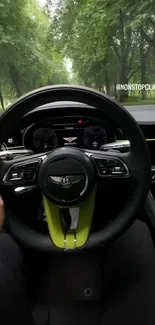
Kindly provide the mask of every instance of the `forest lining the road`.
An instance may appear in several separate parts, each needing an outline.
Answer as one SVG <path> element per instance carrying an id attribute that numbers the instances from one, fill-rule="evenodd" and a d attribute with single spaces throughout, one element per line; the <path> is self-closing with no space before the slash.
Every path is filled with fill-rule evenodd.
<path id="1" fill-rule="evenodd" d="M 138 91 L 116 90 L 116 84 L 155 84 L 155 2 L 148 0 L 116 0 L 56 0 L 47 0 L 44 7 L 40 6 L 38 0 L 0 0 L 0 78 L 0 106 L 2 110 L 12 101 L 29 91 L 46 85 L 63 84 L 79 84 L 95 88 L 115 98 L 124 105 L 155 104 L 155 91 Z"/>

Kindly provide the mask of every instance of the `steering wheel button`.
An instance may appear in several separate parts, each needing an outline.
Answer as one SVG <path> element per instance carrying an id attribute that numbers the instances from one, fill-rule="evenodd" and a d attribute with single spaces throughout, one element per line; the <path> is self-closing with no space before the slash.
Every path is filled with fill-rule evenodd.
<path id="1" fill-rule="evenodd" d="M 110 168 L 117 166 L 116 165 L 116 161 L 112 160 L 109 160 L 107 163 L 107 167 Z"/>
<path id="2" fill-rule="evenodd" d="M 23 178 L 23 172 L 22 171 L 18 171 L 16 172 L 13 170 L 12 169 L 8 175 L 8 180 L 9 182 L 12 181 L 22 180 Z"/>
<path id="3" fill-rule="evenodd" d="M 127 172 L 124 166 L 123 165 L 120 167 L 115 167 L 113 173 L 111 174 L 118 175 L 126 175 L 127 173 Z"/>
<path id="4" fill-rule="evenodd" d="M 105 168 L 105 165 L 103 164 L 99 164 L 98 167 L 102 169 L 103 168 Z"/>
<path id="5" fill-rule="evenodd" d="M 120 172 L 121 171 L 121 167 L 118 167 L 118 166 L 114 168 L 115 173 L 116 172 Z"/>
<path id="6" fill-rule="evenodd" d="M 14 178 L 18 177 L 18 173 L 12 173 L 12 178 Z"/>
<path id="7" fill-rule="evenodd" d="M 28 163 L 23 165 L 15 165 L 11 167 L 6 177 L 6 182 L 10 182 L 9 183 L 17 181 L 30 181 L 34 180 L 37 168 L 39 161 L 35 161 L 35 162 Z"/>
<path id="8" fill-rule="evenodd" d="M 19 173 L 12 173 L 12 174 L 9 179 L 9 181 L 13 181 L 20 180 L 22 179 L 20 175 L 17 174 Z"/>
<path id="9" fill-rule="evenodd" d="M 96 162 L 98 167 L 101 168 L 105 168 L 107 164 L 108 161 L 103 159 L 95 159 L 95 163 Z"/>
<path id="10" fill-rule="evenodd" d="M 99 173 L 102 175 L 106 175 L 107 173 L 107 169 L 105 168 L 101 169 L 99 169 Z"/>
<path id="11" fill-rule="evenodd" d="M 32 180 L 35 176 L 35 168 L 31 169 L 31 167 L 29 170 L 29 168 L 25 171 L 24 178 L 26 180 Z"/>

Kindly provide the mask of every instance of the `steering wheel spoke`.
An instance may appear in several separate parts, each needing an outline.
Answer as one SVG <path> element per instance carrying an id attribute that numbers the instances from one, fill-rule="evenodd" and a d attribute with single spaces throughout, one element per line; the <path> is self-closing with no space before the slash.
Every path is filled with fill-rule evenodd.
<path id="1" fill-rule="evenodd" d="M 115 178 L 128 178 L 131 176 L 130 167 L 128 167 L 128 161 L 127 154 L 122 154 L 115 151 L 111 152 L 97 151 L 86 150 L 85 152 L 93 161 L 96 167 L 98 174 L 98 175 L 101 179 L 108 178 L 112 179 Z"/>
<path id="2" fill-rule="evenodd" d="M 37 180 L 37 176 L 40 164 L 44 159 L 47 156 L 44 154 L 35 154 L 33 155 L 24 157 L 10 160 L 5 160 L 1 161 L 0 182 L 1 185 L 6 186 L 12 186 L 31 185 L 36 184 Z"/>

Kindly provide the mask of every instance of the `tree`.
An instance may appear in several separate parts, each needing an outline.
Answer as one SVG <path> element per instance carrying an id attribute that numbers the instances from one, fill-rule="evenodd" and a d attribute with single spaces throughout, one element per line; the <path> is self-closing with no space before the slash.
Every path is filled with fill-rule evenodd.
<path id="1" fill-rule="evenodd" d="M 126 100 L 128 96 L 128 91 L 122 90 L 118 92 L 116 89 L 116 83 L 126 84 L 131 82 L 138 83 L 154 83 L 155 31 L 155 14 L 154 16 L 155 2 L 151 0 L 56 0 L 48 0 L 44 8 L 39 7 L 37 0 L 20 0 L 16 1 L 8 0 L 0 0 L 0 91 L 0 103 L 4 109 L 6 100 L 13 99 L 30 90 L 46 85 L 58 83 L 67 83 L 71 82 L 79 83 L 96 88 L 110 95 L 118 97 L 120 101 Z M 67 58 L 72 62 L 72 71 L 71 76 L 67 71 L 65 62 Z M 147 93 L 144 89 L 141 94 L 143 100 L 147 97 Z"/>
<path id="2" fill-rule="evenodd" d="M 141 82 L 145 83 L 150 80 L 149 76 L 146 72 L 146 68 L 150 63 L 147 57 L 153 54 L 147 45 L 148 41 L 143 31 L 147 29 L 150 12 L 150 8 L 149 3 L 153 9 L 155 7 L 153 1 L 117 0 L 85 0 L 77 1 L 65 0 L 57 10 L 55 14 L 54 24 L 55 28 L 55 36 L 59 45 L 63 46 L 63 53 L 72 60 L 74 68 L 83 80 L 85 84 L 100 89 L 106 88 L 106 93 L 111 93 L 111 89 L 115 88 L 116 83 L 127 84 L 134 79 L 137 83 Z M 128 90 L 121 90 L 118 95 L 120 101 L 124 101 L 128 96 Z M 152 29 L 148 29 L 153 38 L 154 33 Z M 142 96 L 143 100 L 147 95 L 143 90 Z M 155 18 L 152 17 L 150 24 L 153 24 Z M 113 72 L 111 67 L 114 67 Z"/>
<path id="3" fill-rule="evenodd" d="M 62 80 L 67 80 L 67 75 L 62 56 L 58 52 L 54 43 L 54 38 L 50 39 L 50 47 L 49 44 L 49 34 L 51 23 L 46 13 L 40 8 L 35 0 L 18 0 L 17 2 L 9 0 L 0 0 L 0 30 L 1 34 L 0 45 L 0 64 L 1 68 L 0 73 L 0 77 L 1 93 L 0 97 L 2 107 L 4 101 L 3 96 L 3 92 L 5 89 L 4 84 L 9 84 L 9 88 L 13 90 L 17 97 L 30 90 L 47 84 Z"/>

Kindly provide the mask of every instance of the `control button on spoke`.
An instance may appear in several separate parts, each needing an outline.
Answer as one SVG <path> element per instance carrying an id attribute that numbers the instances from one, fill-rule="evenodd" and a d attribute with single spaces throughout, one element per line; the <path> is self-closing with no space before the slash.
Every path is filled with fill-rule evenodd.
<path id="1" fill-rule="evenodd" d="M 101 169 L 99 171 L 101 175 L 106 175 L 107 173 L 107 169 L 105 168 Z"/>
<path id="2" fill-rule="evenodd" d="M 19 170 L 17 167 L 10 168 L 12 169 L 10 170 L 7 178 L 7 181 L 13 181 L 22 180 L 23 178 L 24 173 L 24 169 L 20 166 Z"/>
<path id="3" fill-rule="evenodd" d="M 31 181 L 35 179 L 37 169 L 39 161 L 34 161 L 36 162 L 29 163 L 22 165 L 15 165 L 11 167 L 9 171 L 6 175 L 5 177 L 5 181 L 11 183 L 11 182 L 20 181 Z"/>
<path id="4" fill-rule="evenodd" d="M 33 180 L 35 176 L 36 169 L 38 164 L 38 162 L 36 163 L 32 163 L 25 166 L 25 170 L 24 177 L 25 180 Z"/>
<path id="5" fill-rule="evenodd" d="M 104 159 L 95 158 L 96 166 L 97 164 L 98 171 L 101 176 L 126 176 L 128 173 L 128 171 L 124 164 L 118 159 Z"/>

